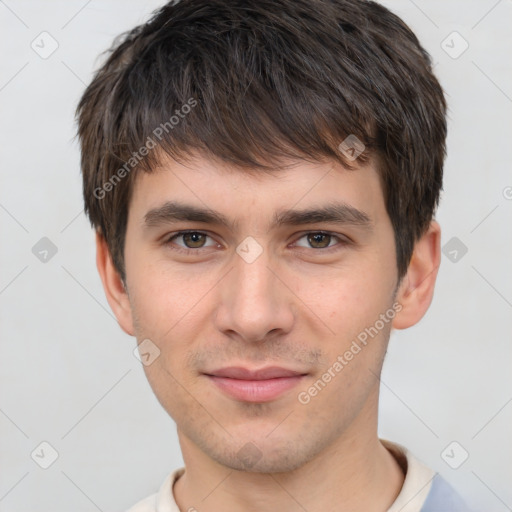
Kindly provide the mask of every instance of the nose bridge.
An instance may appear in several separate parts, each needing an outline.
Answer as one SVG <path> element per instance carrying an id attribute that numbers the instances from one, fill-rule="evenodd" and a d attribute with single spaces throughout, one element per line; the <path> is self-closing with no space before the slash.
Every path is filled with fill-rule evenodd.
<path id="1" fill-rule="evenodd" d="M 237 249 L 237 253 L 233 260 L 234 267 L 227 277 L 229 281 L 223 288 L 222 298 L 217 313 L 218 328 L 224 331 L 235 332 L 247 341 L 258 341 L 264 338 L 270 331 L 279 330 L 285 332 L 289 331 L 293 323 L 290 296 L 269 267 L 270 259 L 268 251 L 264 251 L 262 247 L 258 251 L 255 246 L 244 246 L 242 242 Z"/>
<path id="2" fill-rule="evenodd" d="M 248 303 L 252 302 L 262 308 L 269 305 L 273 300 L 271 288 L 271 281 L 276 280 L 269 268 L 268 256 L 263 254 L 253 261 L 247 261 L 241 258 L 236 261 L 234 275 L 236 280 L 235 287 L 239 289 L 234 291 L 238 304 Z"/>

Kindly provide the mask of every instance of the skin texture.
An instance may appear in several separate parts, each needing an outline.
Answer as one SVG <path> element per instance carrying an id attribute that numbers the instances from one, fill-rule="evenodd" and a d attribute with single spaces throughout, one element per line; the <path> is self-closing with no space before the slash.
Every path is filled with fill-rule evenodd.
<path id="1" fill-rule="evenodd" d="M 372 162 L 351 172 L 334 163 L 296 162 L 271 174 L 253 174 L 196 156 L 185 165 L 164 158 L 158 171 L 137 176 L 129 210 L 125 249 L 126 289 L 114 268 L 104 239 L 97 235 L 97 263 L 108 300 L 123 330 L 139 340 L 150 339 L 161 352 L 152 364 L 144 367 L 148 380 L 162 405 L 175 421 L 187 470 L 173 488 L 180 510 L 216 511 L 321 510 L 382 511 L 390 507 L 400 490 L 404 477 L 397 463 L 377 438 L 379 377 L 392 328 L 404 329 L 419 321 L 431 303 L 440 257 L 440 228 L 434 220 L 426 234 L 418 241 L 406 276 L 398 283 L 393 229 L 385 208 L 380 180 Z M 277 365 L 307 374 L 297 386 L 267 403 L 251 403 L 231 398 L 218 389 L 204 373 L 227 365 L 256 369 Z M 271 225 L 275 214 L 288 209 L 299 210 L 322 207 L 341 202 L 365 213 L 370 221 L 367 227 L 348 223 L 317 222 L 305 225 Z M 313 385 L 365 329 L 371 326 L 398 302 L 400 311 L 305 405 L 298 400 L 298 394 Z M 231 227 L 195 221 L 177 221 L 145 226 L 145 215 L 169 200 L 216 211 L 237 224 Z M 263 252 L 249 264 L 235 250 L 250 235 Z M 209 235 L 189 244 L 189 253 L 180 252 L 188 242 L 182 237 L 170 238 L 180 230 L 194 230 Z M 320 231 L 334 235 L 312 246 L 307 235 Z"/>

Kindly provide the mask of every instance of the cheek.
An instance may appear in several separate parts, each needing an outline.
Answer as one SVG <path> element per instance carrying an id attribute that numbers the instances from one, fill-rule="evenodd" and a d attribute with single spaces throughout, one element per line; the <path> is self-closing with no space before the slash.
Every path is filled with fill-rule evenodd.
<path id="1" fill-rule="evenodd" d="M 136 335 L 138 340 L 150 339 L 158 348 L 158 358 L 150 365 L 144 367 L 146 375 L 151 386 L 164 407 L 169 410 L 186 400 L 186 396 L 181 396 L 182 385 L 187 389 L 194 389 L 196 375 L 193 371 L 189 371 L 188 359 L 190 352 L 200 341 L 205 339 L 205 330 L 211 329 L 208 319 L 211 315 L 212 300 L 214 288 L 218 280 L 212 272 L 196 274 L 191 269 L 186 272 L 166 269 L 165 265 L 145 265 L 139 271 L 130 274 L 137 277 L 132 283 L 131 303 L 134 314 Z"/>
<path id="2" fill-rule="evenodd" d="M 358 404 L 376 384 L 375 375 L 379 375 L 386 350 L 394 312 L 391 308 L 393 287 L 388 273 L 381 273 L 377 265 L 359 272 L 354 269 L 346 273 L 339 272 L 338 278 L 331 277 L 328 283 L 321 283 L 317 280 L 309 280 L 309 296 L 304 301 L 324 322 L 330 331 L 317 340 L 325 356 L 324 363 L 315 378 L 329 380 L 329 391 L 322 393 L 325 401 L 333 400 L 346 405 L 353 402 Z M 311 282 L 318 283 L 312 287 Z"/>
<path id="3" fill-rule="evenodd" d="M 389 306 L 393 289 L 392 284 L 387 274 L 380 273 L 377 268 L 367 268 L 361 269 L 351 268 L 327 274 L 314 276 L 308 275 L 300 279 L 297 289 L 297 294 L 309 308 L 328 324 L 332 331 L 339 334 L 345 333 L 365 327 L 369 322 L 373 323 Z"/>
<path id="4" fill-rule="evenodd" d="M 149 330 L 156 336 L 166 338 L 184 325 L 189 329 L 194 327 L 195 321 L 207 302 L 206 298 L 207 292 L 216 284 L 212 274 L 206 272 L 194 273 L 194 269 L 178 270 L 161 262 L 152 263 L 147 261 L 142 262 L 130 274 L 136 278 L 129 284 L 132 306 L 136 311 L 139 322 L 144 328 Z"/>

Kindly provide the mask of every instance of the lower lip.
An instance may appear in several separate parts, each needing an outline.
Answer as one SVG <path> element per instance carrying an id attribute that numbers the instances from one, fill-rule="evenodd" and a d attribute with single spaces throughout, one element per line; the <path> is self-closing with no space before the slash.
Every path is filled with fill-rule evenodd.
<path id="1" fill-rule="evenodd" d="M 277 398 L 284 393 L 297 385 L 303 379 L 303 375 L 275 378 L 264 380 L 244 380 L 212 376 L 207 377 L 224 392 L 234 398 L 241 401 L 248 402 L 266 402 Z"/>

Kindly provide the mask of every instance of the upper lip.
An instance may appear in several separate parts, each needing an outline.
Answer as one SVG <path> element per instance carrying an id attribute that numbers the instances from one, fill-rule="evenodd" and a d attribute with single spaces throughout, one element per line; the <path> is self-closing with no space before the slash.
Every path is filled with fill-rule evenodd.
<path id="1" fill-rule="evenodd" d="M 241 367 L 228 367 L 215 370 L 205 373 L 206 375 L 220 377 L 242 380 L 263 380 L 276 378 L 300 376 L 305 374 L 304 372 L 296 371 L 275 366 L 273 367 L 268 367 L 255 370 L 251 370 Z"/>

